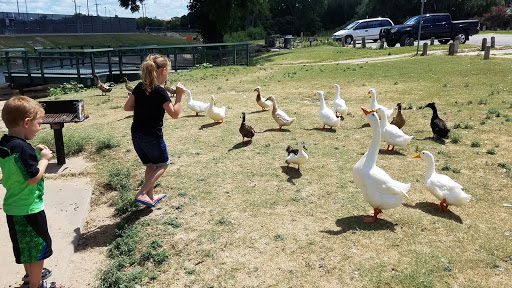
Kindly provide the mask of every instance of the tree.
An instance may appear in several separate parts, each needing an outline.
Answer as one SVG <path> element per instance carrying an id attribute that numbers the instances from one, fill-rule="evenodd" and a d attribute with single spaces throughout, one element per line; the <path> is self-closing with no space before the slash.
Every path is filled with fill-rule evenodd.
<path id="1" fill-rule="evenodd" d="M 130 10 L 132 13 L 139 12 L 140 8 L 140 6 L 137 2 L 142 3 L 140 4 L 144 3 L 144 0 L 118 0 L 119 2 L 120 7 L 127 9 L 131 9 Z"/>

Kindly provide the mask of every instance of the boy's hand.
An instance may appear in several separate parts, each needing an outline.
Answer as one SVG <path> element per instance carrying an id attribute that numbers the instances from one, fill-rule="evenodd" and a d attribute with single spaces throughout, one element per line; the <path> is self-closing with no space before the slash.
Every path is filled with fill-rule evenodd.
<path id="1" fill-rule="evenodd" d="M 47 160 L 49 161 L 53 156 L 52 152 L 47 146 L 43 145 L 37 145 L 36 149 L 37 149 L 40 155 L 41 159 Z"/>

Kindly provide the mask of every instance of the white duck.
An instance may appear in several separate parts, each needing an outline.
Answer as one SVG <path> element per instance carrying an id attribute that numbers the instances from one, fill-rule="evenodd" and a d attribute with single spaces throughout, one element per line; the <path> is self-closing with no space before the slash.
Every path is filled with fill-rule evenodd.
<path id="1" fill-rule="evenodd" d="M 378 115 L 381 117 L 380 126 L 381 133 L 384 140 L 388 145 L 387 149 L 384 151 L 393 151 L 396 146 L 403 147 L 407 145 L 411 140 L 414 136 L 408 136 L 400 129 L 396 126 L 392 124 L 388 123 L 388 117 L 381 106 L 377 110 Z M 391 150 L 389 148 L 390 145 L 393 146 Z"/>
<path id="2" fill-rule="evenodd" d="M 211 100 L 208 106 L 208 108 L 206 112 L 206 115 L 211 118 L 214 122 L 218 122 L 219 121 L 222 123 L 225 117 L 225 106 L 224 106 L 220 108 L 214 106 L 214 104 L 215 100 L 213 95 L 211 95 Z"/>
<path id="3" fill-rule="evenodd" d="M 267 108 L 269 108 L 272 106 L 272 102 L 267 99 L 263 97 L 261 97 L 260 87 L 258 86 L 253 90 L 257 92 L 256 101 L 258 105 L 262 108 L 262 112 L 263 111 Z"/>
<path id="4" fill-rule="evenodd" d="M 337 117 L 338 117 L 338 113 L 340 113 L 340 117 L 344 119 L 344 115 L 346 115 L 348 111 L 348 107 L 347 107 L 345 102 L 340 96 L 340 87 L 338 84 L 334 84 L 334 87 L 336 91 L 335 93 L 335 97 L 332 103 L 334 109 Z"/>
<path id="5" fill-rule="evenodd" d="M 406 184 L 393 179 L 383 170 L 375 165 L 378 155 L 381 135 L 378 114 L 373 110 L 366 110 L 362 108 L 369 122 L 372 129 L 372 137 L 368 151 L 362 157 L 355 165 L 353 169 L 353 178 L 356 185 L 362 192 L 366 200 L 374 209 L 373 217 L 369 218 L 364 218 L 364 222 L 376 222 L 378 214 L 382 213 L 382 210 L 391 209 L 399 206 L 402 202 L 404 195 L 408 197 L 407 192 L 410 188 L 410 183 Z"/>
<path id="6" fill-rule="evenodd" d="M 209 105 L 210 104 L 199 101 L 193 100 L 191 95 L 191 91 L 187 89 L 186 88 L 185 92 L 187 96 L 187 107 L 195 112 L 197 117 L 200 112 L 206 112 L 208 108 Z"/>
<path id="7" fill-rule="evenodd" d="M 427 161 L 427 166 L 424 183 L 426 188 L 438 199 L 442 202 L 439 203 L 440 211 L 443 212 L 448 209 L 448 205 L 462 206 L 468 203 L 472 196 L 465 193 L 462 189 L 463 187 L 448 176 L 436 173 L 434 159 L 433 155 L 427 151 L 423 151 L 417 155 L 413 156 L 413 158 L 420 158 Z"/>
<path id="8" fill-rule="evenodd" d="M 390 118 L 393 113 L 394 109 L 395 108 L 390 109 L 383 106 L 377 103 L 376 96 L 376 92 L 374 88 L 372 88 L 367 92 L 367 96 L 369 94 L 371 98 L 370 104 L 369 107 L 371 109 L 377 110 L 377 108 L 382 107 L 384 110 L 388 118 Z"/>
<path id="9" fill-rule="evenodd" d="M 288 166 L 291 164 L 297 164 L 298 166 L 298 171 L 301 172 L 300 167 L 300 165 L 302 165 L 306 163 L 308 159 L 308 156 L 304 150 L 307 150 L 305 142 L 301 142 L 299 145 L 299 149 L 294 149 L 290 146 L 289 145 L 286 149 L 287 155 L 285 162 Z"/>
<path id="10" fill-rule="evenodd" d="M 324 124 L 322 128 L 320 129 L 324 129 L 326 125 L 331 127 L 331 129 L 340 125 L 340 118 L 336 117 L 335 113 L 329 108 L 326 106 L 324 98 L 324 92 L 322 91 L 317 91 L 315 95 L 320 97 L 320 106 L 319 115 Z"/>
<path id="11" fill-rule="evenodd" d="M 268 100 L 272 101 L 273 105 L 272 116 L 274 119 L 278 124 L 280 129 L 284 126 L 289 126 L 293 123 L 296 118 L 292 118 L 290 117 L 284 112 L 277 107 L 277 105 L 276 100 L 274 96 L 271 95 L 267 97 L 267 101 Z"/>

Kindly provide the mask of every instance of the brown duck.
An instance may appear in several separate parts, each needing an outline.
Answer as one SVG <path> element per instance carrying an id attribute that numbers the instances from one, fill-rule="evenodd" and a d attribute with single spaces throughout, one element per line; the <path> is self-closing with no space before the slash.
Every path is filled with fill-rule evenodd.
<path id="1" fill-rule="evenodd" d="M 165 90 L 169 93 L 170 97 L 175 97 L 176 95 L 176 88 L 173 86 L 169 86 L 167 85 L 167 81 L 165 81 L 164 86 Z"/>
<path id="2" fill-rule="evenodd" d="M 245 116 L 246 118 L 245 112 L 242 112 L 241 116 L 242 120 L 241 125 L 239 129 L 239 131 L 243 138 L 242 142 L 244 142 L 245 137 L 246 138 L 249 138 L 251 142 L 255 134 L 255 132 L 254 128 L 250 126 L 245 123 Z"/>
<path id="3" fill-rule="evenodd" d="M 401 109 L 402 108 L 401 103 L 397 103 L 397 113 L 395 117 L 393 117 L 392 121 L 389 123 L 396 126 L 400 129 L 404 126 L 406 122 L 402 114 Z"/>
<path id="4" fill-rule="evenodd" d="M 121 80 L 121 82 L 125 82 L 125 87 L 130 93 L 133 92 L 134 87 L 130 85 L 129 84 L 128 79 L 125 77 L 124 76 Z"/>
<path id="5" fill-rule="evenodd" d="M 92 75 L 97 79 L 97 88 L 102 92 L 101 96 L 106 95 L 106 93 L 108 93 L 112 91 L 112 87 L 110 87 L 105 84 L 101 82 L 97 74 Z"/>

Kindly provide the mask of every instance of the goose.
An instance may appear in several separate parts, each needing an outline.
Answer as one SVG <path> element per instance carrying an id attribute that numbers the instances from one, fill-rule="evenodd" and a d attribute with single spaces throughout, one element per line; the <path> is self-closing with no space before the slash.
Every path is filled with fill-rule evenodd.
<path id="1" fill-rule="evenodd" d="M 175 97 L 176 95 L 176 87 L 172 86 L 168 86 L 167 83 L 167 79 L 164 84 L 164 89 L 169 93 L 170 97 Z M 179 86 L 182 83 L 178 83 Z"/>
<path id="2" fill-rule="evenodd" d="M 129 84 L 128 79 L 125 77 L 123 77 L 120 82 L 125 82 L 125 86 L 126 90 L 128 90 L 130 93 L 133 92 L 134 87 L 130 85 Z"/>
<path id="3" fill-rule="evenodd" d="M 388 118 L 390 118 L 394 110 L 394 108 L 390 109 L 383 106 L 377 103 L 376 96 L 376 92 L 374 88 L 372 88 L 367 92 L 367 96 L 369 94 L 371 98 L 369 108 L 372 109 L 376 110 L 378 107 L 382 107 L 384 110 Z"/>
<path id="4" fill-rule="evenodd" d="M 447 126 L 446 122 L 438 116 L 437 109 L 435 105 L 435 101 L 430 103 L 429 103 L 424 107 L 428 107 L 432 109 L 433 113 L 430 124 L 433 134 L 441 138 L 448 138 L 448 134 L 450 130 Z"/>
<path id="5" fill-rule="evenodd" d="M 427 167 L 425 177 L 424 185 L 435 197 L 441 201 L 439 205 L 441 213 L 447 211 L 449 205 L 457 206 L 459 207 L 468 203 L 472 196 L 465 193 L 462 189 L 463 187 L 446 175 L 436 173 L 434 159 L 433 155 L 427 151 L 423 151 L 417 155 L 413 156 L 413 158 L 421 158 L 427 162 Z"/>
<path id="6" fill-rule="evenodd" d="M 216 122 L 220 121 L 222 124 L 225 117 L 225 106 L 224 106 L 220 108 L 214 106 L 215 102 L 214 95 L 211 95 L 211 99 L 210 103 L 206 112 L 206 115 L 211 118 L 214 122 Z"/>
<path id="7" fill-rule="evenodd" d="M 193 100 L 191 95 L 191 91 L 187 89 L 186 88 L 185 92 L 187 96 L 187 107 L 196 112 L 196 115 L 197 117 L 200 112 L 206 112 L 208 108 L 209 105 L 210 104 L 199 101 Z"/>
<path id="8" fill-rule="evenodd" d="M 320 129 L 324 129 L 326 125 L 331 127 L 331 129 L 340 125 L 340 118 L 338 118 L 332 110 L 326 106 L 324 98 L 324 92 L 322 91 L 317 91 L 315 95 L 320 97 L 320 106 L 319 115 L 324 124 L 322 128 Z"/>
<path id="9" fill-rule="evenodd" d="M 272 106 L 272 102 L 267 99 L 263 97 L 261 97 L 260 88 L 259 86 L 253 90 L 257 92 L 256 101 L 258 105 L 262 108 L 262 112 L 263 111 L 267 108 L 269 108 Z"/>
<path id="10" fill-rule="evenodd" d="M 407 145 L 411 140 L 414 136 L 408 136 L 401 130 L 396 126 L 387 122 L 388 120 L 387 116 L 382 107 L 377 108 L 377 114 L 381 117 L 381 121 L 380 128 L 382 137 L 388 145 L 387 149 L 385 151 L 393 151 L 396 146 L 403 147 Z M 389 146 L 393 146 L 391 150 L 389 148 Z"/>
<path id="11" fill-rule="evenodd" d="M 333 85 L 336 91 L 335 93 L 335 97 L 332 103 L 334 109 L 336 114 L 336 117 L 338 117 L 338 113 L 340 113 L 340 118 L 344 119 L 344 114 L 345 116 L 348 111 L 348 107 L 347 107 L 345 102 L 340 96 L 340 86 L 337 84 L 335 84 Z"/>
<path id="12" fill-rule="evenodd" d="M 110 87 L 100 81 L 99 76 L 95 74 L 92 75 L 97 79 L 97 88 L 102 92 L 101 96 L 103 96 L 107 93 L 112 91 L 112 87 Z"/>
<path id="13" fill-rule="evenodd" d="M 243 138 L 242 142 L 244 142 L 244 138 L 249 138 L 251 142 L 252 140 L 252 139 L 255 135 L 255 131 L 253 127 L 250 126 L 245 123 L 246 117 L 246 116 L 245 112 L 242 112 L 241 115 L 242 120 L 241 125 L 239 129 L 239 131 Z"/>
<path id="14" fill-rule="evenodd" d="M 294 149 L 290 146 L 289 145 L 286 149 L 287 155 L 285 162 L 288 166 L 287 165 L 287 170 L 290 164 L 297 164 L 298 166 L 298 171 L 301 172 L 300 167 L 300 165 L 302 165 L 306 163 L 308 159 L 308 156 L 304 150 L 307 150 L 305 142 L 301 142 L 299 145 L 299 149 Z"/>
<path id="15" fill-rule="evenodd" d="M 404 126 L 406 122 L 404 117 L 403 116 L 401 111 L 402 107 L 401 103 L 397 103 L 397 113 L 395 117 L 393 117 L 392 121 L 389 123 L 396 126 L 400 129 Z"/>
<path id="16" fill-rule="evenodd" d="M 267 97 L 267 100 L 272 101 L 273 105 L 272 114 L 272 116 L 279 126 L 280 131 L 282 127 L 283 126 L 289 126 L 294 122 L 296 118 L 290 118 L 286 113 L 279 109 L 278 109 L 275 97 L 271 95 Z"/>
<path id="17" fill-rule="evenodd" d="M 402 202 L 404 195 L 408 197 L 407 193 L 410 188 L 410 183 L 406 184 L 393 179 L 383 170 L 375 165 L 379 151 L 381 136 L 379 120 L 377 113 L 372 109 L 368 110 L 361 108 L 366 115 L 372 129 L 372 138 L 368 150 L 356 164 L 353 169 L 353 178 L 356 185 L 362 192 L 365 199 L 373 208 L 373 217 L 365 217 L 363 222 L 375 222 L 382 211 L 398 207 Z"/>

